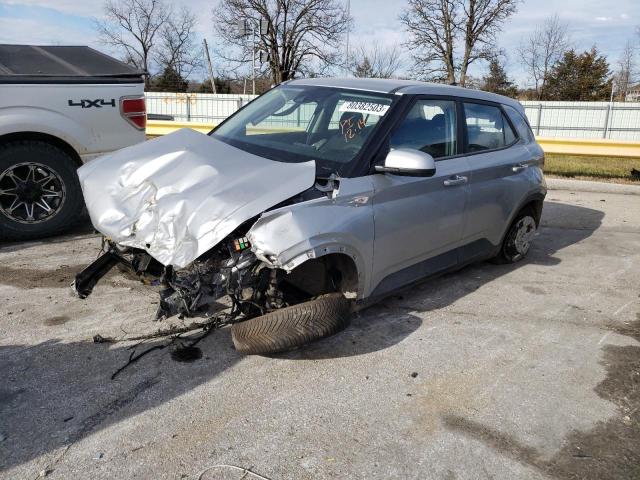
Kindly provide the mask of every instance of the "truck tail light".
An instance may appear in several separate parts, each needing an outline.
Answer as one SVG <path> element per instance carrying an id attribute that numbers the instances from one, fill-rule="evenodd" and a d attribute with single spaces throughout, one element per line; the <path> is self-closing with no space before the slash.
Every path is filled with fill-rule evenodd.
<path id="1" fill-rule="evenodd" d="M 120 100 L 120 110 L 121 116 L 129 122 L 136 128 L 142 130 L 146 129 L 146 122 L 147 118 L 146 113 L 146 105 L 144 96 L 137 97 L 122 97 Z"/>

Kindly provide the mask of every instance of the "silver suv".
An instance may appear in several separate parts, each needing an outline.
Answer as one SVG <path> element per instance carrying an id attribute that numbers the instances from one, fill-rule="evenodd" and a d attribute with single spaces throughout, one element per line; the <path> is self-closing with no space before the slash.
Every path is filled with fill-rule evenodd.
<path id="1" fill-rule="evenodd" d="M 350 79 L 311 79 L 286 82 L 256 99 L 205 136 L 187 129 L 111 154 L 80 168 L 79 176 L 93 225 L 109 239 L 103 256 L 77 276 L 74 289 L 85 298 L 102 275 L 119 262 L 138 275 L 158 280 L 161 300 L 157 317 L 214 315 L 222 296 L 231 299 L 232 336 L 237 349 L 246 353 L 264 353 L 284 350 L 337 331 L 347 323 L 350 309 L 414 282 L 484 259 L 515 263 L 526 255 L 540 220 L 546 188 L 542 170 L 544 158 L 518 101 L 481 91 L 410 81 Z"/>

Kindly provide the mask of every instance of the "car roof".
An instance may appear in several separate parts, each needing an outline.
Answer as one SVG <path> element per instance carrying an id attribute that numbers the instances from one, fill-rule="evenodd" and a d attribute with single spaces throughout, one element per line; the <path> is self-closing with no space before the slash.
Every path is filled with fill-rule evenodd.
<path id="1" fill-rule="evenodd" d="M 450 85 L 409 80 L 361 78 L 310 78 L 289 81 L 287 85 L 295 85 L 318 86 L 351 89 L 381 93 L 389 93 L 405 95 L 443 95 L 490 101 L 512 106 L 522 113 L 524 109 L 519 102 L 511 98 L 479 90 Z"/>

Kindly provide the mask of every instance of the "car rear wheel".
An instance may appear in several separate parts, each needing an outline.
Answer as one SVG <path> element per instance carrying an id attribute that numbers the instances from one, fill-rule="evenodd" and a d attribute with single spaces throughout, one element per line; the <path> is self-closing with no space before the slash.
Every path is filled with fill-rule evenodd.
<path id="1" fill-rule="evenodd" d="M 61 233 L 76 223 L 82 211 L 84 204 L 74 162 L 66 152 L 50 144 L 40 141 L 16 141 L 3 145 L 0 149 L 0 240 L 25 240 L 43 237 Z"/>
<path id="2" fill-rule="evenodd" d="M 529 213 L 525 212 L 516 217 L 506 235 L 503 241 L 500 252 L 494 259 L 495 263 L 505 264 L 508 263 L 515 263 L 523 259 L 529 251 L 533 239 L 537 230 L 536 222 L 533 216 Z"/>
<path id="3" fill-rule="evenodd" d="M 261 316 L 234 324 L 231 328 L 232 337 L 236 350 L 245 354 L 267 354 L 280 352 L 292 349 L 336 333 L 348 325 L 352 303 L 341 293 L 332 293 L 320 296 L 312 300 L 273 311 Z"/>

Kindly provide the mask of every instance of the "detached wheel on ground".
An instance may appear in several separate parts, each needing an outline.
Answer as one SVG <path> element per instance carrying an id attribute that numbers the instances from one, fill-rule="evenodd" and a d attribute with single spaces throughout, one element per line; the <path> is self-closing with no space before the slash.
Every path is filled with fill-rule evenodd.
<path id="1" fill-rule="evenodd" d="M 84 203 L 76 171 L 76 165 L 70 155 L 53 145 L 42 141 L 16 141 L 0 146 L 0 240 L 25 240 L 54 235 L 62 232 L 76 223 L 83 209 Z"/>
<path id="2" fill-rule="evenodd" d="M 245 354 L 267 354 L 285 351 L 337 333 L 348 325 L 350 316 L 351 302 L 340 293 L 330 293 L 309 301 L 270 312 L 265 315 L 254 318 L 232 325 L 231 329 L 232 337 L 236 350 Z"/>
<path id="3" fill-rule="evenodd" d="M 537 230 L 536 222 L 533 216 L 528 212 L 523 212 L 518 215 L 511 225 L 505 237 L 499 254 L 493 259 L 494 263 L 502 264 L 515 263 L 523 259 L 527 255 L 533 239 Z"/>

